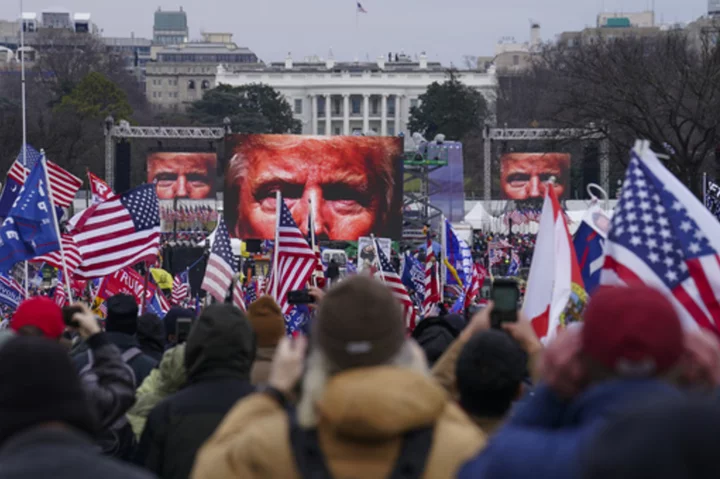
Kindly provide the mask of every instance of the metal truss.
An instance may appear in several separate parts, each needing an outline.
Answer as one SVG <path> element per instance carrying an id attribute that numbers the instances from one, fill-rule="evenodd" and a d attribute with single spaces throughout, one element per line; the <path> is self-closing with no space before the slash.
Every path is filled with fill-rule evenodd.
<path id="1" fill-rule="evenodd" d="M 601 186 L 605 191 L 609 191 L 609 159 L 610 147 L 609 140 L 606 135 L 593 129 L 551 129 L 529 128 L 486 128 L 483 135 L 484 141 L 484 200 L 487 202 L 491 201 L 492 169 L 492 141 L 518 141 L 561 140 L 600 141 L 600 162 Z"/>
<path id="2" fill-rule="evenodd" d="M 105 133 L 105 179 L 110 187 L 114 189 L 115 145 L 117 139 L 184 139 L 207 140 L 220 140 L 231 133 L 229 118 L 224 119 L 224 127 L 153 127 L 131 126 L 127 120 L 121 120 L 116 125 L 112 116 L 105 119 L 104 129 Z"/>

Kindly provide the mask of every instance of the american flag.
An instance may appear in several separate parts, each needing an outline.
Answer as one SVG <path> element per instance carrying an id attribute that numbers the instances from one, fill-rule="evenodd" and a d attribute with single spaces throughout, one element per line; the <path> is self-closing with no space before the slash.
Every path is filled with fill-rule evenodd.
<path id="1" fill-rule="evenodd" d="M 438 265 L 434 251 L 430 234 L 428 234 L 426 244 L 425 278 L 424 279 L 424 295 L 422 307 L 423 316 L 427 317 L 433 314 L 433 310 L 441 300 L 438 282 Z"/>
<path id="2" fill-rule="evenodd" d="M 233 288 L 233 292 L 232 301 L 234 305 L 243 311 L 247 311 L 246 303 L 242 285 L 241 281 L 236 281 L 235 285 Z"/>
<path id="3" fill-rule="evenodd" d="M 83 261 L 74 274 L 83 278 L 103 277 L 130 265 L 143 261 L 154 261 L 157 257 L 160 244 L 160 226 L 158 200 L 154 185 L 147 184 L 90 207 L 75 226 L 73 235 Z"/>
<path id="4" fill-rule="evenodd" d="M 606 257 L 601 276 L 601 284 L 625 284 L 643 282 L 666 293 L 686 325 L 703 327 L 717 333 L 720 322 L 720 258 L 717 253 L 720 248 L 720 225 L 687 188 L 664 167 L 648 147 L 641 152 L 634 151 L 628 167 L 620 201 L 614 211 L 612 224 L 606 244 Z"/>
<path id="5" fill-rule="evenodd" d="M 471 306 L 474 301 L 480 293 L 485 279 L 487 275 L 487 271 L 482 265 L 475 263 L 472 271 L 471 280 L 468 285 L 468 290 L 465 296 L 465 307 L 466 309 Z"/>
<path id="6" fill-rule="evenodd" d="M 382 250 L 376 239 L 374 242 L 380 265 L 380 269 L 376 274 L 391 290 L 396 299 L 398 299 L 403 307 L 406 326 L 410 331 L 414 330 L 417 318 L 415 308 L 406 288 L 403 284 L 400 277 L 392 265 L 389 259 Z"/>
<path id="7" fill-rule="evenodd" d="M 185 271 L 177 275 L 176 275 L 173 281 L 171 296 L 171 300 L 173 305 L 180 305 L 184 303 L 188 299 L 190 291 L 188 281 L 188 273 L 189 272 Z"/>
<path id="8" fill-rule="evenodd" d="M 53 299 L 56 304 L 61 307 L 65 306 L 67 299 L 67 294 L 62 280 L 59 280 L 55 288 Z"/>
<path id="9" fill-rule="evenodd" d="M 38 263 L 45 262 L 63 271 L 62 257 L 64 253 L 66 262 L 68 275 L 72 276 L 75 272 L 82 262 L 81 254 L 72 234 L 62 234 L 61 237 L 63 252 L 62 254 L 60 250 L 41 256 L 34 258 L 31 262 Z"/>
<path id="10" fill-rule="evenodd" d="M 288 291 L 304 289 L 317 265 L 317 257 L 293 219 L 290 210 L 281 198 L 281 211 L 276 224 L 276 235 L 277 261 L 272 272 L 268 291 L 271 293 L 285 315 L 289 314 L 292 308 L 287 299 Z M 275 297 L 275 281 L 278 281 L 277 292 L 277 297 Z"/>
<path id="11" fill-rule="evenodd" d="M 0 273 L 0 283 L 2 283 L 6 286 L 14 290 L 20 294 L 22 298 L 25 298 L 25 290 L 16 280 L 9 276 L 3 275 L 5 274 Z"/>
<path id="12" fill-rule="evenodd" d="M 261 289 L 259 290 L 262 291 L 262 289 L 256 287 L 255 283 L 252 282 L 247 286 L 245 296 L 246 304 L 250 304 L 257 300 L 257 289 Z M 259 280 L 257 280 L 258 282 L 259 284 Z"/>
<path id="13" fill-rule="evenodd" d="M 47 161 L 47 172 L 52 192 L 54 202 L 57 206 L 68 207 L 72 204 L 76 194 L 82 185 L 82 180 L 50 161 Z M 32 148 L 28 146 L 26 155 L 27 159 L 27 168 L 22 165 L 22 151 L 12 166 L 8 173 L 8 177 L 13 179 L 20 185 L 24 184 L 25 179 L 29 174 L 33 167 L 40 159 L 42 155 Z"/>
<path id="14" fill-rule="evenodd" d="M 215 237 L 206 268 L 205 275 L 201 288 L 206 291 L 215 298 L 218 302 L 224 302 L 230 289 L 233 277 L 237 271 L 237 261 L 232 251 L 230 238 L 226 224 L 223 217 L 221 217 L 215 233 Z"/>

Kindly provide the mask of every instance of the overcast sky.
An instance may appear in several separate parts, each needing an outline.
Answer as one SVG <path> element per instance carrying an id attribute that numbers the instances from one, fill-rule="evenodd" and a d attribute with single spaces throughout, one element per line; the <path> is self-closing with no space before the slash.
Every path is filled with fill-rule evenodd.
<path id="1" fill-rule="evenodd" d="M 652 0 L 360 0 L 367 13 L 356 15 L 356 0 L 151 0 L 24 0 L 24 11 L 37 12 L 60 6 L 74 13 L 90 12 L 94 22 L 109 36 L 140 36 L 150 38 L 152 34 L 153 13 L 159 6 L 170 11 L 182 6 L 187 13 L 191 39 L 199 38 L 201 31 L 232 32 L 237 45 L 248 46 L 264 61 L 282 61 L 289 51 L 296 60 L 309 55 L 327 56 L 331 48 L 337 60 L 374 59 L 379 55 L 403 50 L 411 55 L 425 50 L 430 59 L 462 67 L 463 55 L 492 55 L 496 43 L 501 37 L 512 36 L 519 41 L 528 41 L 530 20 L 541 23 L 543 40 L 551 40 L 561 31 L 578 30 L 594 24 L 596 15 L 602 11 L 639 11 L 652 7 Z M 689 22 L 706 13 L 708 0 L 654 0 L 658 22 Z M 19 0 L 0 0 L 0 18 L 9 19 L 18 17 Z"/>

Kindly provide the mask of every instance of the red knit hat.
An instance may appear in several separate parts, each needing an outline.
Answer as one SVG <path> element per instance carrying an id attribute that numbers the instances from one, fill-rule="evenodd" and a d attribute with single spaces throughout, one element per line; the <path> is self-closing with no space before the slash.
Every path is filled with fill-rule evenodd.
<path id="1" fill-rule="evenodd" d="M 594 294 L 585 312 L 582 336 L 584 353 L 588 356 L 621 376 L 650 376 L 663 373 L 675 365 L 679 360 L 684 351 L 682 326 L 673 306 L 667 297 L 658 290 L 642 285 L 634 285 L 627 287 L 600 287 Z"/>
<path id="2" fill-rule="evenodd" d="M 11 320 L 10 326 L 13 330 L 17 331 L 25 326 L 32 326 L 36 327 L 42 331 L 46 337 L 53 339 L 59 339 L 65 328 L 61 308 L 52 300 L 46 297 L 33 297 L 22 302 L 15 312 Z"/>

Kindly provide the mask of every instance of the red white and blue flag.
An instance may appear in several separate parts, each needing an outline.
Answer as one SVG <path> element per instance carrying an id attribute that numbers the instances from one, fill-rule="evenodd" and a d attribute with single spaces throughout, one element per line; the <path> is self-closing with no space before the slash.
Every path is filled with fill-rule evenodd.
<path id="1" fill-rule="evenodd" d="M 605 260 L 601 276 L 601 284 L 628 284 L 640 282 L 659 289 L 672 301 L 685 326 L 693 328 L 701 327 L 718 333 L 720 324 L 720 231 L 720 224 L 710 211 L 671 173 L 667 170 L 647 146 L 642 145 L 633 150 L 624 182 L 620 201 L 615 209 L 605 251 Z"/>
<path id="2" fill-rule="evenodd" d="M 407 329 L 410 331 L 414 330 L 417 320 L 417 315 L 412 301 L 406 288 L 402 282 L 400 277 L 388 258 L 383 251 L 377 240 L 374 240 L 376 252 L 380 266 L 380 270 L 375 275 L 384 282 L 386 286 L 390 289 L 393 295 L 402 305 Z"/>
<path id="3" fill-rule="evenodd" d="M 426 255 L 425 266 L 424 289 L 424 294 L 422 306 L 422 311 L 423 317 L 428 317 L 437 315 L 440 311 L 438 305 L 441 301 L 439 282 L 438 263 L 434 252 L 430 233 L 428 231 L 426 242 Z"/>
<path id="4" fill-rule="evenodd" d="M 189 297 L 190 288 L 189 287 L 189 282 L 188 271 L 184 271 L 176 276 L 173 281 L 171 296 L 171 300 L 173 305 L 181 305 L 187 301 Z"/>
<path id="5" fill-rule="evenodd" d="M 207 292 L 219 302 L 224 302 L 228 294 L 233 278 L 237 271 L 237 261 L 232 251 L 230 238 L 224 218 L 221 217 L 215 235 L 201 288 Z"/>

